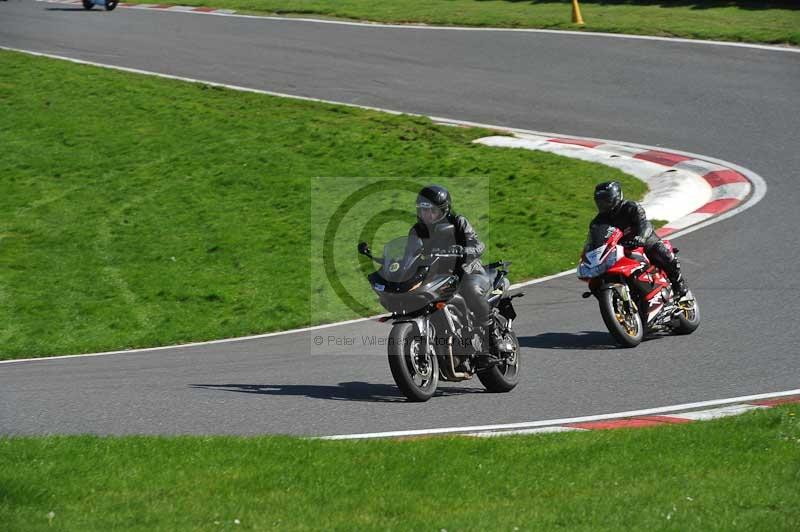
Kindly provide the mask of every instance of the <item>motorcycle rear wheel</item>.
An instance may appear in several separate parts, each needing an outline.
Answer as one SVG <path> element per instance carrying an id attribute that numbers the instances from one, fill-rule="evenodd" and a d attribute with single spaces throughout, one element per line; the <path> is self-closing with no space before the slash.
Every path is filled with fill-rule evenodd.
<path id="1" fill-rule="evenodd" d="M 631 348 L 639 345 L 644 337 L 644 328 L 641 317 L 638 312 L 632 310 L 626 310 L 622 297 L 616 289 L 608 288 L 600 291 L 598 295 L 600 311 L 606 326 L 614 339 L 621 347 Z"/>
<path id="2" fill-rule="evenodd" d="M 422 340 L 416 333 L 415 327 L 409 322 L 394 324 L 389 337 L 388 356 L 390 369 L 395 382 L 407 399 L 414 402 L 425 402 L 431 398 L 435 392 L 438 385 L 439 375 L 438 361 L 433 346 L 430 346 L 427 354 L 421 354 Z"/>
<path id="3" fill-rule="evenodd" d="M 504 364 L 499 364 L 477 373 L 478 378 L 488 392 L 495 393 L 505 393 L 514 389 L 517 385 L 519 381 L 519 372 L 520 346 L 516 334 L 512 331 L 508 331 L 507 336 L 511 341 L 514 347 L 514 351 Z"/>
<path id="4" fill-rule="evenodd" d="M 674 330 L 675 334 L 680 335 L 687 335 L 692 333 L 699 327 L 700 321 L 700 313 L 698 304 L 696 299 L 691 299 L 691 305 L 679 313 L 677 317 L 679 324 Z"/>

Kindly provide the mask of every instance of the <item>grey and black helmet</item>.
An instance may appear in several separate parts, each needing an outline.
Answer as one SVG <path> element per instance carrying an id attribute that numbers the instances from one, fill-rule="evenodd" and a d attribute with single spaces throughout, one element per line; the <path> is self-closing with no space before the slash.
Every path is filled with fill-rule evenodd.
<path id="1" fill-rule="evenodd" d="M 437 223 L 443 219 L 450 213 L 451 207 L 451 196 L 447 189 L 438 185 L 430 185 L 423 188 L 418 194 L 416 203 L 417 215 L 418 219 L 425 224 L 429 225 Z"/>
<path id="2" fill-rule="evenodd" d="M 594 195 L 594 200 L 599 212 L 604 213 L 614 212 L 623 202 L 623 194 L 620 183 L 613 181 L 598 184 L 595 188 Z"/>

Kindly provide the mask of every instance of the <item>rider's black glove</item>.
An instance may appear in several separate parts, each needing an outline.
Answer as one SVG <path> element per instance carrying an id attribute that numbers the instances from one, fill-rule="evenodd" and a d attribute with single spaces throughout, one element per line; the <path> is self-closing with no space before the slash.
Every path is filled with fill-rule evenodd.
<path id="1" fill-rule="evenodd" d="M 464 247 L 460 245 L 454 244 L 455 245 L 451 245 L 448 249 L 448 253 L 451 254 L 459 255 L 463 255 L 464 251 Z"/>
<path id="2" fill-rule="evenodd" d="M 630 242 L 633 247 L 644 247 L 645 245 L 645 239 L 638 235 L 631 238 Z"/>

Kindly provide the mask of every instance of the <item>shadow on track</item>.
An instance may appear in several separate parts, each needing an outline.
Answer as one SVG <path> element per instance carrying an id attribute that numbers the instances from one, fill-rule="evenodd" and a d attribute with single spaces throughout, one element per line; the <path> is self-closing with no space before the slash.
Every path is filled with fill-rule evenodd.
<path id="1" fill-rule="evenodd" d="M 343 382 L 336 386 L 330 385 L 300 385 L 296 384 L 284 385 L 254 384 L 189 384 L 191 388 L 205 389 L 265 395 L 290 396 L 303 396 L 318 399 L 345 401 L 388 402 L 406 402 L 406 398 L 402 394 L 394 385 L 382 384 L 372 384 L 364 382 Z M 440 387 L 435 394 L 436 397 L 443 397 L 486 392 L 481 388 Z"/>
<path id="2" fill-rule="evenodd" d="M 523 347 L 547 349 L 558 349 L 599 350 L 618 349 L 618 347 L 614 342 L 609 333 L 598 331 L 583 331 L 579 333 L 545 333 L 535 336 L 523 336 L 518 338 L 521 346 Z"/>

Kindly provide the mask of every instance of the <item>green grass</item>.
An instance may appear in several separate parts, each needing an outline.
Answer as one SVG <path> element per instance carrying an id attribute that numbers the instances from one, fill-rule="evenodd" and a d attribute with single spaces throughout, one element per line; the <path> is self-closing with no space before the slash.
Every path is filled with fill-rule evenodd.
<path id="1" fill-rule="evenodd" d="M 4 530 L 49 530 L 48 515 L 52 511 L 52 529 L 59 530 L 363 530 L 696 530 L 797 531 L 800 527 L 800 408 L 796 404 L 711 422 L 641 429 L 487 439 L 441 438 L 401 441 L 326 442 L 276 437 L 53 437 L 0 439 L 0 519 Z"/>
<path id="2" fill-rule="evenodd" d="M 782 43 L 800 45 L 800 10 L 797 2 L 790 0 L 757 1 L 738 0 L 582 0 L 580 4 L 585 24 L 582 28 L 591 31 L 767 43 Z M 295 16 L 308 15 L 398 23 L 417 22 L 426 24 L 565 29 L 581 29 L 571 21 L 571 2 L 567 0 L 399 0 L 388 2 L 377 2 L 373 0 L 170 0 L 173 4 L 234 9 L 241 11 Z M 147 3 L 146 0 L 132 0 L 138 3 Z"/>
<path id="3" fill-rule="evenodd" d="M 511 258 L 515 280 L 574 267 L 593 209 L 591 190 L 596 182 L 611 178 L 622 180 L 630 197 L 643 195 L 643 183 L 607 167 L 525 150 L 487 148 L 470 142 L 491 132 L 434 125 L 425 119 L 226 90 L 3 52 L 0 61 L 0 271 L 0 359 L 161 345 L 266 332 L 355 316 L 322 283 L 320 258 L 309 249 L 330 211 L 356 186 L 392 176 L 409 177 L 420 183 L 439 182 L 451 187 L 457 209 L 469 216 L 489 245 L 488 259 Z M 349 289 L 378 312 L 354 250 L 360 227 L 351 220 L 337 236 L 337 264 Z M 391 205 L 405 213 L 401 221 L 385 226 L 403 234 L 413 221 L 413 195 L 387 193 L 356 209 L 366 215 Z M 316 176 L 370 176 L 356 179 L 327 179 L 319 189 Z"/>

